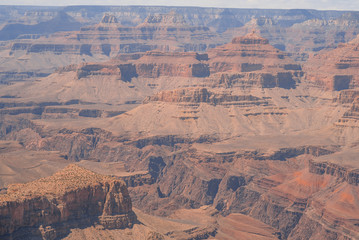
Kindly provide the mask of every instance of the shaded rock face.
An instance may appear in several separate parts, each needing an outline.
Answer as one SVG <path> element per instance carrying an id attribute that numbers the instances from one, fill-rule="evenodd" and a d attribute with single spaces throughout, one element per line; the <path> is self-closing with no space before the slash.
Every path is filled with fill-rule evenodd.
<path id="1" fill-rule="evenodd" d="M 132 210 L 131 200 L 127 192 L 127 188 L 123 182 L 110 177 L 103 176 L 84 169 L 76 165 L 69 165 L 63 170 L 50 177 L 41 179 L 25 184 L 17 184 L 9 186 L 6 194 L 0 196 L 0 236 L 4 239 L 10 239 L 14 236 L 28 232 L 41 231 L 39 227 L 44 228 L 51 228 L 54 236 L 44 239 L 53 239 L 67 233 L 63 231 L 63 226 L 71 227 L 72 222 L 77 226 L 80 224 L 90 224 L 94 222 L 98 222 L 106 228 L 124 228 L 132 226 L 135 220 L 135 216 Z"/>
<path id="2" fill-rule="evenodd" d="M 149 173 L 155 182 L 161 173 L 163 169 L 166 165 L 162 157 L 155 157 L 151 156 L 149 159 L 149 163 L 148 165 Z"/>
<path id="3" fill-rule="evenodd" d="M 133 77 L 138 77 L 135 66 L 131 64 L 105 65 L 107 64 L 86 64 L 81 66 L 76 70 L 77 72 L 77 76 L 79 79 L 97 75 L 117 75 L 119 80 L 125 81 L 126 82 L 130 82 Z"/>
<path id="4" fill-rule="evenodd" d="M 156 78 L 161 76 L 186 77 L 208 77 L 210 73 L 208 64 L 202 60 L 204 56 L 196 53 L 172 53 L 158 52 L 154 51 L 152 52 L 148 52 L 136 61 L 133 62 L 136 64 L 136 69 L 138 76 L 146 77 L 151 78 Z"/>

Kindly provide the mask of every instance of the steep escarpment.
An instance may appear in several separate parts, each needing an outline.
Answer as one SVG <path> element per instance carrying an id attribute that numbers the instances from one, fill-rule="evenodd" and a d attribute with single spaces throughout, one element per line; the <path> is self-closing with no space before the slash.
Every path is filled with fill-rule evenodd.
<path id="1" fill-rule="evenodd" d="M 359 96 L 359 91 L 357 90 L 352 89 L 348 90 L 344 90 L 340 91 L 340 92 L 336 101 L 337 102 L 341 104 L 349 104 L 354 102 Z"/>
<path id="2" fill-rule="evenodd" d="M 231 86 L 234 83 L 240 84 L 242 82 L 247 84 L 244 85 L 258 85 L 264 87 L 278 87 L 290 89 L 291 88 L 295 88 L 303 75 L 301 66 L 288 58 L 287 54 L 271 46 L 267 40 L 254 33 L 250 33 L 245 36 L 234 38 L 231 43 L 217 47 L 208 51 L 209 59 L 209 64 L 211 69 L 211 73 L 221 73 L 221 79 Z"/>
<path id="3" fill-rule="evenodd" d="M 350 89 L 358 87 L 358 74 L 357 69 L 359 65 L 358 57 L 359 41 L 358 37 L 347 44 L 340 44 L 337 48 L 333 50 L 328 52 L 324 52 L 315 56 L 308 60 L 308 61 L 304 68 L 307 73 L 307 80 L 327 89 L 338 91 L 346 89 Z"/>
<path id="4" fill-rule="evenodd" d="M 358 122 L 359 124 L 359 99 L 357 98 L 355 98 L 350 107 L 343 115 L 338 121 L 336 125 L 339 127 L 346 128 L 350 127 L 354 128 L 358 128 L 359 127 Z"/>
<path id="5" fill-rule="evenodd" d="M 335 102 L 346 108 L 346 111 L 342 116 L 336 123 L 339 133 L 345 142 L 345 140 L 347 140 L 351 139 L 355 141 L 356 138 L 354 136 L 359 126 L 359 91 L 356 89 L 351 89 L 347 90 L 341 90 Z"/>
<path id="6" fill-rule="evenodd" d="M 174 53 L 152 52 L 147 52 L 145 55 L 136 61 L 136 69 L 139 76 L 155 78 L 162 76 L 170 76 L 177 77 L 175 76 L 186 77 L 208 77 L 210 73 L 208 65 L 206 61 L 202 61 L 202 59 L 207 59 L 207 54 L 189 53 Z"/>
<path id="7" fill-rule="evenodd" d="M 6 194 L 0 195 L 1 205 L 0 203 L 1 221 L 0 235 L 5 239 L 20 238 L 29 234 L 47 239 L 54 239 L 62 236 L 68 234 L 67 229 L 96 222 L 106 228 L 124 228 L 132 226 L 135 220 L 135 216 L 132 210 L 131 200 L 128 194 L 127 189 L 124 183 L 113 178 L 100 175 L 84 169 L 75 165 L 70 165 L 50 177 L 40 179 L 30 183 L 9 185 Z"/>

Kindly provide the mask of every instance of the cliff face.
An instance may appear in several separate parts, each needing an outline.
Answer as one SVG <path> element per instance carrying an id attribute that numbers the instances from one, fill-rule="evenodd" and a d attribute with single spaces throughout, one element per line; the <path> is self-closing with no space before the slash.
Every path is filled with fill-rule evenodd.
<path id="1" fill-rule="evenodd" d="M 335 101 L 341 104 L 349 104 L 354 102 L 359 96 L 359 91 L 351 89 L 352 90 L 344 90 L 340 91 L 338 98 Z"/>
<path id="2" fill-rule="evenodd" d="M 216 93 L 211 91 L 206 88 L 188 88 L 186 89 L 179 89 L 168 91 L 164 91 L 160 92 L 154 96 L 148 97 L 144 100 L 144 104 L 145 103 L 153 101 L 170 102 L 175 103 L 194 103 L 198 104 L 201 103 L 205 103 L 213 105 L 222 104 L 229 105 L 233 104 L 234 105 L 246 106 L 255 105 L 261 105 L 263 106 L 268 105 L 268 101 L 251 95 L 234 95 L 227 93 Z"/>
<path id="3" fill-rule="evenodd" d="M 359 86 L 359 77 L 357 69 L 359 65 L 359 60 L 357 56 L 359 49 L 359 36 L 357 38 L 346 44 L 341 44 L 335 49 L 331 51 L 321 53 L 309 59 L 304 68 L 307 73 L 307 79 L 312 82 L 320 86 L 330 90 L 338 91 L 346 89 L 350 89 L 355 88 Z"/>
<path id="4" fill-rule="evenodd" d="M 349 109 L 343 115 L 338 121 L 336 125 L 339 127 L 341 126 L 344 127 L 353 127 L 357 128 L 359 125 L 359 99 L 357 98 L 355 98 L 352 103 Z"/>
<path id="5" fill-rule="evenodd" d="M 148 52 L 142 56 L 142 57 L 135 61 L 137 74 L 143 77 L 156 78 L 161 76 L 198 77 L 208 77 L 210 73 L 208 64 L 204 61 L 201 61 L 201 56 L 206 54 L 201 55 L 196 53 L 169 53 L 153 51 L 154 52 Z"/>
<path id="6" fill-rule="evenodd" d="M 289 58 L 286 53 L 282 52 L 270 45 L 268 40 L 254 33 L 250 33 L 243 37 L 237 37 L 233 39 L 231 43 L 211 49 L 208 51 L 211 73 L 222 73 L 222 78 L 231 82 L 245 82 L 249 85 L 257 85 L 270 88 L 275 87 L 288 88 L 294 88 L 303 75 L 301 66 Z"/>
<path id="7" fill-rule="evenodd" d="M 135 216 L 132 210 L 131 200 L 128 194 L 127 189 L 124 183 L 113 178 L 100 175 L 84 169 L 76 165 L 70 165 L 50 177 L 40 179 L 30 183 L 9 185 L 6 194 L 0 195 L 0 236 L 5 239 L 29 233 L 33 234 L 37 232 L 45 239 L 54 239 L 66 233 L 64 226 L 71 228 L 71 224 L 77 226 L 83 224 L 91 224 L 96 222 L 106 228 L 124 228 L 132 226 L 135 220 Z"/>
<path id="8" fill-rule="evenodd" d="M 135 77 L 152 78 L 156 78 L 164 76 L 173 77 L 197 77 L 201 78 L 210 76 L 209 66 L 205 61 L 201 61 L 201 56 L 206 54 L 190 53 L 170 53 L 154 51 L 150 51 L 143 54 L 138 54 L 121 56 L 120 58 L 126 61 L 114 60 L 101 64 L 93 63 L 95 64 L 90 63 L 81 65 L 77 68 L 64 68 L 59 72 L 66 71 L 76 71 L 78 79 L 85 78 L 91 76 L 116 76 L 118 80 L 121 80 L 127 82 L 131 82 L 131 79 Z"/>

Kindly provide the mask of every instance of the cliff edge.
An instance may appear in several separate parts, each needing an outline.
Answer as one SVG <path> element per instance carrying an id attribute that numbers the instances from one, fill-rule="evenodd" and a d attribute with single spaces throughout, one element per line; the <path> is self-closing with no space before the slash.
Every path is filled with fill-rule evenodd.
<path id="1" fill-rule="evenodd" d="M 1 239 L 20 239 L 29 235 L 42 237 L 44 239 L 54 239 L 66 235 L 71 228 L 92 225 L 107 229 L 131 227 L 136 219 L 135 215 L 132 210 L 132 204 L 125 183 L 112 177 L 97 174 L 73 164 L 70 164 L 65 168 L 52 176 L 24 184 L 14 184 L 9 186 L 6 194 L 0 195 L 0 235 Z"/>

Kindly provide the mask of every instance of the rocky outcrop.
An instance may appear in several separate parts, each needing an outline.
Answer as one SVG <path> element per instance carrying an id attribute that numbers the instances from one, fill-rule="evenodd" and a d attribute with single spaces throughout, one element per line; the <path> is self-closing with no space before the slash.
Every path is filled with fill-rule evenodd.
<path id="1" fill-rule="evenodd" d="M 97 174 L 82 168 L 76 165 L 70 165 L 50 177 L 40 179 L 30 183 L 9 185 L 7 193 L 0 195 L 0 236 L 4 239 L 12 239 L 13 236 L 17 236 L 28 233 L 32 234 L 37 231 L 45 239 L 54 239 L 60 237 L 64 234 L 61 230 L 65 224 L 70 228 L 72 222 L 79 224 L 80 222 L 101 224 L 105 228 L 122 228 L 131 227 L 135 220 L 135 216 L 132 210 L 131 200 L 128 194 L 126 186 L 122 181 L 109 177 Z"/>
<path id="2" fill-rule="evenodd" d="M 243 37 L 237 37 L 233 39 L 231 43 L 217 47 L 208 51 L 209 59 L 209 65 L 212 73 L 221 74 L 221 79 L 231 86 L 235 85 L 256 85 L 268 88 L 279 87 L 288 89 L 295 88 L 303 75 L 301 67 L 288 57 L 286 53 L 282 52 L 270 45 L 268 40 L 259 36 L 255 33 L 250 33 Z"/>
<path id="3" fill-rule="evenodd" d="M 353 99 L 353 101 L 350 107 L 337 122 L 336 125 L 338 127 L 347 127 L 358 128 L 359 126 L 359 98 L 356 97 L 356 93 L 357 94 L 354 90 L 350 95 L 349 98 L 343 97 L 344 96 L 339 96 L 339 101 L 347 102 Z"/>
<path id="4" fill-rule="evenodd" d="M 350 184 L 357 186 L 359 185 L 359 169 L 355 169 L 339 165 L 339 164 L 332 163 L 326 162 L 320 162 L 310 161 L 309 164 L 309 171 L 312 173 L 318 174 L 320 175 L 327 174 L 343 180 L 349 183 Z"/>
<path id="5" fill-rule="evenodd" d="M 350 104 L 354 102 L 359 96 L 359 91 L 357 90 L 344 90 L 340 91 L 339 95 L 335 101 L 341 104 Z"/>
<path id="6" fill-rule="evenodd" d="M 179 89 L 167 91 L 162 91 L 157 94 L 153 96 L 148 97 L 144 100 L 144 104 L 145 103 L 153 101 L 157 101 L 177 103 L 207 103 L 213 105 L 221 104 L 226 105 L 235 105 L 239 106 L 241 105 L 245 106 L 252 105 L 268 105 L 268 102 L 266 100 L 250 95 L 243 95 L 241 96 L 237 95 L 233 95 L 229 93 L 217 93 L 210 91 L 206 88 L 187 88 L 185 89 Z"/>
<path id="7" fill-rule="evenodd" d="M 359 60 L 357 57 L 359 49 L 359 37 L 346 44 L 340 44 L 337 48 L 333 50 L 328 52 L 324 52 L 313 57 L 309 59 L 304 68 L 307 73 L 307 79 L 315 84 L 328 90 L 340 91 L 346 89 L 351 89 L 359 86 L 359 76 L 357 71 L 359 64 Z"/>

